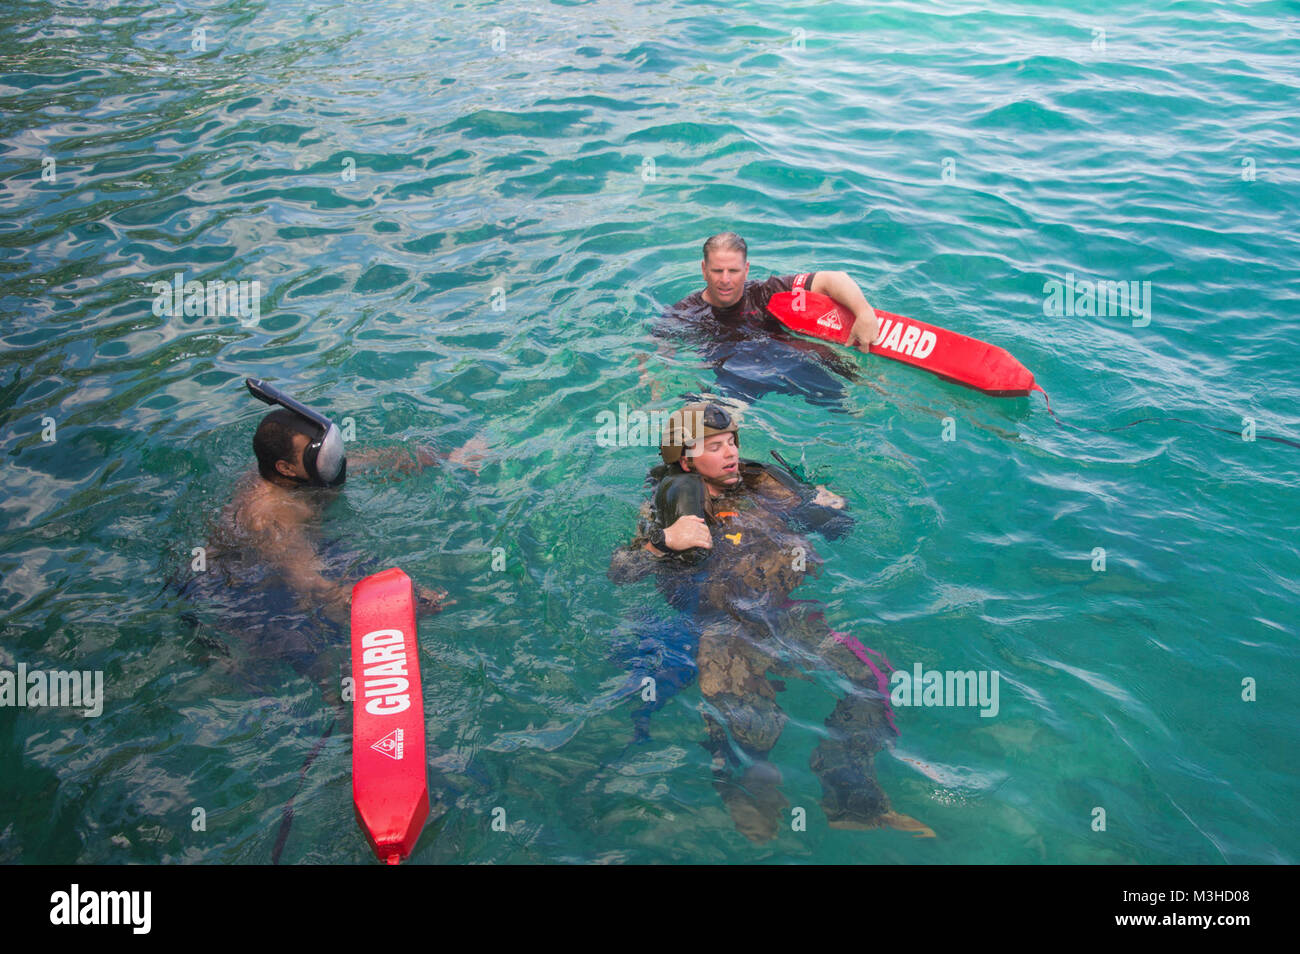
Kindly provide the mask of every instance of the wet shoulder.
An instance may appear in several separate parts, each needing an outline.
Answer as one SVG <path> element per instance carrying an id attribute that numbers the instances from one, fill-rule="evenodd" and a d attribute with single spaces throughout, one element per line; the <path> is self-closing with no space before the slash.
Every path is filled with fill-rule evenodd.
<path id="1" fill-rule="evenodd" d="M 679 313 L 696 311 L 705 305 L 703 298 L 703 290 L 693 293 L 680 300 L 669 309 L 669 313 Z"/>
<path id="2" fill-rule="evenodd" d="M 276 486 L 257 475 L 241 482 L 227 514 L 227 528 L 237 536 L 271 536 L 300 527 L 310 518 L 311 508 L 306 501 L 296 499 L 291 491 Z"/>

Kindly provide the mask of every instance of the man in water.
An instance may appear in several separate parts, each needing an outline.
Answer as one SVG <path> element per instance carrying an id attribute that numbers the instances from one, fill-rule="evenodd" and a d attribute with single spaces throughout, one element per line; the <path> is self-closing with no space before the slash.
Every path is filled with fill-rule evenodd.
<path id="1" fill-rule="evenodd" d="M 757 843 L 775 836 L 788 804 L 779 791 L 781 774 L 767 759 L 787 719 L 775 700 L 784 683 L 768 676 L 803 678 L 804 669 L 834 669 L 853 685 L 826 722 L 829 732 L 813 754 L 812 766 L 823 788 L 822 804 L 832 828 L 897 827 L 924 835 L 933 833 L 915 820 L 892 811 L 874 776 L 874 756 L 895 732 L 887 703 L 886 678 L 866 649 L 852 637 L 831 630 L 813 603 L 788 599 L 817 557 L 799 527 L 834 539 L 852 528 L 843 499 L 822 487 L 808 488 L 786 472 L 738 457 L 738 425 L 722 407 L 696 403 L 669 416 L 660 454 L 665 462 L 650 473 L 656 487 L 632 545 L 614 552 L 609 575 L 616 583 L 633 582 L 654 571 L 669 602 L 691 618 L 698 633 L 697 663 L 717 787 L 739 830 Z M 746 766 L 738 786 L 728 766 Z"/>
<path id="2" fill-rule="evenodd" d="M 701 269 L 707 286 L 674 304 L 651 331 L 660 340 L 674 339 L 701 347 L 704 359 L 712 366 L 723 392 L 749 402 L 771 391 L 800 394 L 817 403 L 837 408 L 843 395 L 843 386 L 827 372 L 827 368 L 850 380 L 858 380 L 854 366 L 829 346 L 795 336 L 767 312 L 766 304 L 775 293 L 801 288 L 831 297 L 854 313 L 855 321 L 848 344 L 865 352 L 876 336 L 878 323 L 875 313 L 852 278 L 842 271 L 825 271 L 773 276 L 762 282 L 748 280 L 747 242 L 734 232 L 722 232 L 704 242 Z M 660 353 L 667 356 L 672 349 L 661 344 Z M 640 368 L 645 372 L 644 356 Z"/>
<path id="3" fill-rule="evenodd" d="M 337 488 L 344 482 L 349 461 L 344 455 L 341 435 L 332 421 L 262 381 L 248 381 L 249 390 L 262 401 L 280 405 L 262 419 L 252 441 L 258 469 L 243 480 L 223 516 L 219 543 L 238 548 L 278 574 L 302 608 L 317 607 L 339 623 L 348 624 L 352 581 L 332 580 L 326 577 L 326 567 L 311 536 L 323 502 L 322 495 L 307 490 Z M 392 466 L 407 470 L 436 463 L 433 453 L 417 446 L 414 460 L 402 450 L 394 452 L 354 452 L 350 463 L 364 467 Z M 439 611 L 447 594 L 417 587 L 418 606 L 423 610 Z"/>
<path id="4" fill-rule="evenodd" d="M 232 652 L 220 637 L 201 630 L 197 614 L 189 614 L 198 642 L 228 660 L 213 669 L 221 683 L 237 672 L 261 694 L 281 687 L 283 663 L 319 685 L 330 705 L 323 717 L 329 721 L 300 771 L 300 781 L 346 707 L 339 676 L 348 671 L 351 584 L 367 573 L 350 569 L 362 561 L 345 547 L 318 545 L 320 517 L 334 490 L 342 486 L 349 469 L 413 470 L 437 463 L 433 452 L 423 447 L 362 451 L 345 456 L 341 432 L 331 419 L 265 382 L 249 379 L 245 386 L 258 400 L 278 406 L 261 420 L 252 439 L 257 468 L 242 478 L 210 543 L 212 572 L 197 574 L 182 592 L 198 598 L 217 614 L 214 631 L 240 640 L 238 652 Z M 418 611 L 435 612 L 444 607 L 446 593 L 415 586 Z M 285 809 L 271 855 L 277 863 L 288 837 L 293 816 L 292 797 Z M 474 465 L 468 446 L 450 457 Z"/>

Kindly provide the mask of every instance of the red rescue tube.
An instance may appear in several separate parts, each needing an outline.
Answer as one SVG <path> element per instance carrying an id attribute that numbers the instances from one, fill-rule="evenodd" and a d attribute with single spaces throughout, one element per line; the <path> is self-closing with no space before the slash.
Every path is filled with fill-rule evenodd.
<path id="1" fill-rule="evenodd" d="M 413 589 L 410 578 L 397 567 L 364 578 L 353 587 L 351 617 L 353 697 L 353 793 L 357 819 L 379 859 L 393 865 L 409 856 L 414 848 L 429 813 L 424 714 L 418 657 Z"/>
<path id="2" fill-rule="evenodd" d="M 921 368 L 945 379 L 998 396 L 1024 396 L 1038 389 L 1032 373 L 1004 349 L 964 335 L 876 309 L 879 324 L 877 340 L 870 345 L 870 352 Z M 828 296 L 798 289 L 773 295 L 768 304 L 770 313 L 790 330 L 840 344 L 847 344 L 855 319 L 853 313 Z"/>

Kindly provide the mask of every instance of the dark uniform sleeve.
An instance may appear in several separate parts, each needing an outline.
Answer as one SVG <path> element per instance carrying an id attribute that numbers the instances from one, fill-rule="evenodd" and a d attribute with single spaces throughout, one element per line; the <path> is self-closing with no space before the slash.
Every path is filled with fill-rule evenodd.
<path id="1" fill-rule="evenodd" d="M 809 532 L 816 532 L 828 540 L 837 540 L 845 536 L 853 529 L 854 519 L 846 511 L 809 502 L 802 504 L 791 513 L 791 519 Z"/>
<path id="2" fill-rule="evenodd" d="M 844 510 L 814 503 L 816 492 L 815 488 L 799 480 L 780 467 L 761 465 L 769 475 L 798 496 L 801 502 L 789 512 L 790 520 L 807 531 L 818 533 L 828 540 L 836 540 L 848 534 L 854 526 L 854 518 Z"/>
<path id="3" fill-rule="evenodd" d="M 707 520 L 706 491 L 703 482 L 697 475 L 679 473 L 670 475 L 661 480 L 655 494 L 652 513 L 657 526 L 665 530 L 683 516 L 694 515 Z M 683 551 L 671 551 L 666 558 L 693 565 L 703 561 L 709 553 L 708 548 L 696 547 Z"/>
<path id="4" fill-rule="evenodd" d="M 658 525 L 665 530 L 683 516 L 692 515 L 705 519 L 706 515 L 705 502 L 705 489 L 701 479 L 688 475 L 680 474 L 667 477 L 661 481 L 656 491 L 654 501 L 654 511 Z"/>

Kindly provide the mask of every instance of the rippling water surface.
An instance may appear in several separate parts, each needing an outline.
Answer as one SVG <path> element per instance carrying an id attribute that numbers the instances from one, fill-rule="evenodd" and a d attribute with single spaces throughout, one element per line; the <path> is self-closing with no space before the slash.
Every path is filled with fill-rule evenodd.
<path id="1" fill-rule="evenodd" d="M 240 618 L 176 592 L 242 472 L 260 410 L 241 387 L 245 376 L 268 378 L 355 425 L 358 445 L 425 441 L 446 452 L 477 435 L 490 446 L 481 472 L 448 466 L 389 478 L 355 475 L 323 522 L 334 573 L 398 564 L 457 603 L 420 626 L 433 783 L 449 810 L 417 848 L 416 861 L 1295 863 L 1297 780 L 1300 449 L 1257 437 L 1300 438 L 1296 290 L 1300 285 L 1295 4 L 1021 5 L 692 2 L 285 3 L 7 3 L 0 15 L 0 314 L 0 667 L 103 670 L 108 700 L 99 719 L 57 709 L 0 709 L 0 862 L 269 862 L 286 801 L 298 791 L 284 861 L 361 862 L 371 856 L 352 819 L 348 720 L 302 772 L 332 713 L 313 675 L 256 657 Z M 686 685 L 650 722 L 650 741 L 632 746 L 631 704 L 610 699 L 629 674 L 617 648 L 672 616 L 651 582 L 614 589 L 605 578 L 611 549 L 630 538 L 652 451 L 596 446 L 597 413 L 653 401 L 637 361 L 664 387 L 663 407 L 713 380 L 691 350 L 660 357 L 647 329 L 661 307 L 699 288 L 699 243 L 725 227 L 748 238 L 754 278 L 809 269 L 846 269 L 877 306 L 1002 344 L 1035 372 L 1065 422 L 1112 433 L 1057 427 L 1040 399 L 989 398 L 880 358 L 852 357 L 862 373 L 837 412 L 789 395 L 766 396 L 745 415 L 745 454 L 806 456 L 858 517 L 849 538 L 819 545 L 826 572 L 795 595 L 824 602 L 828 620 L 906 668 L 997 670 L 1001 709 L 898 708 L 898 744 L 876 766 L 896 809 L 925 821 L 939 837 L 828 830 L 808 761 L 834 699 L 831 681 L 791 683 L 781 703 L 792 718 L 772 756 L 809 825 L 758 846 L 737 834 L 711 782 L 697 685 Z M 1075 278 L 1152 282 L 1150 319 L 1045 314 L 1045 282 Z M 260 317 L 155 314 L 153 283 L 183 279 L 259 282 Z M 505 808 L 508 832 L 490 829 L 493 808 Z"/>

